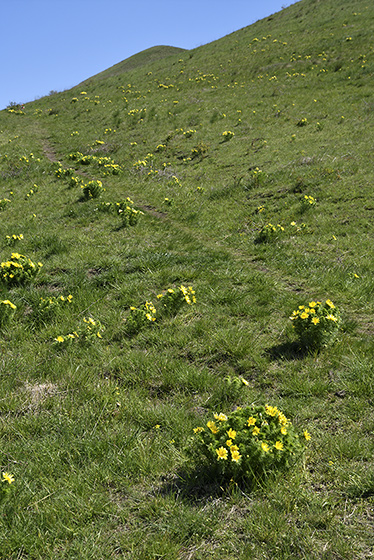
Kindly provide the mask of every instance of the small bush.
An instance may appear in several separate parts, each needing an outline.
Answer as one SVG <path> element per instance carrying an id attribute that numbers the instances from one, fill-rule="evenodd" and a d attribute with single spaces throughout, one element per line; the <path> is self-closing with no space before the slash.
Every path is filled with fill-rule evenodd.
<path id="1" fill-rule="evenodd" d="M 300 342 L 303 346 L 317 349 L 327 345 L 333 341 L 339 331 L 340 323 L 340 315 L 339 311 L 330 299 L 327 299 L 324 304 L 320 301 L 311 301 L 308 306 L 300 305 L 297 310 L 294 310 L 290 318 L 293 323 L 293 327 L 298 337 Z"/>
<path id="2" fill-rule="evenodd" d="M 201 426 L 195 428 L 190 450 L 193 456 L 205 459 L 217 478 L 233 479 L 235 481 L 261 479 L 269 474 L 291 467 L 303 453 L 306 441 L 310 439 L 310 435 L 306 430 L 301 438 L 292 425 L 291 421 L 280 411 L 276 408 L 268 405 L 262 406 L 251 405 L 244 408 L 239 408 L 227 415 L 222 413 L 214 415 L 214 420 L 209 420 L 205 427 Z"/>
<path id="3" fill-rule="evenodd" d="M 88 183 L 81 186 L 83 190 L 83 194 L 85 199 L 87 200 L 93 198 L 98 198 L 105 192 L 105 188 L 103 186 L 101 181 L 99 180 L 93 180 L 88 182 Z"/>
<path id="4" fill-rule="evenodd" d="M 34 280 L 43 265 L 39 261 L 36 265 L 29 257 L 16 253 L 12 253 L 10 259 L 7 261 L 0 263 L 0 279 L 5 283 L 9 285 L 19 285 Z"/>
<path id="5" fill-rule="evenodd" d="M 122 225 L 125 227 L 131 226 L 135 226 L 138 222 L 140 218 L 144 213 L 140 210 L 136 210 L 133 206 L 133 201 L 127 196 L 126 200 L 117 204 L 118 212 L 122 220 Z"/>

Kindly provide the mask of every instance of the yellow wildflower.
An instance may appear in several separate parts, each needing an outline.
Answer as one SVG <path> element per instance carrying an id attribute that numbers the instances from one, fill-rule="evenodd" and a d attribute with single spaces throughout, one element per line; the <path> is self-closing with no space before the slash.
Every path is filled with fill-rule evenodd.
<path id="1" fill-rule="evenodd" d="M 207 422 L 207 427 L 210 429 L 213 434 L 217 434 L 219 430 L 218 429 L 215 423 L 216 422 L 210 421 Z"/>
<path id="2" fill-rule="evenodd" d="M 223 460 L 227 460 L 228 452 L 225 448 L 221 446 L 219 449 L 216 449 L 216 452 L 218 456 L 218 460 L 222 459 Z"/>
<path id="3" fill-rule="evenodd" d="M 11 484 L 14 482 L 14 476 L 7 472 L 3 472 L 5 473 L 2 473 L 3 481 L 7 481 L 10 485 Z"/>

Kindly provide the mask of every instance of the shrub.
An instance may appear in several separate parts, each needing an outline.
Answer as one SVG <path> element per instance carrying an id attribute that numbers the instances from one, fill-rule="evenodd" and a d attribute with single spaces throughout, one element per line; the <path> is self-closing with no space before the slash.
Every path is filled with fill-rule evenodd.
<path id="1" fill-rule="evenodd" d="M 303 346 L 317 349 L 327 345 L 334 340 L 338 332 L 340 325 L 340 315 L 339 311 L 330 299 L 327 299 L 324 304 L 320 301 L 311 301 L 308 306 L 300 305 L 297 310 L 294 310 L 290 318 L 293 323 L 293 327 L 298 337 L 300 342 Z"/>
<path id="2" fill-rule="evenodd" d="M 222 413 L 214 415 L 214 420 L 209 420 L 205 427 L 201 426 L 195 428 L 190 450 L 195 457 L 204 457 L 207 463 L 217 478 L 233 479 L 235 481 L 261 479 L 269 474 L 291 467 L 303 453 L 306 441 L 310 439 L 309 433 L 305 430 L 302 438 L 298 435 L 291 422 L 284 414 L 275 407 L 267 405 L 252 405 L 244 408 L 239 408 L 227 415 Z"/>

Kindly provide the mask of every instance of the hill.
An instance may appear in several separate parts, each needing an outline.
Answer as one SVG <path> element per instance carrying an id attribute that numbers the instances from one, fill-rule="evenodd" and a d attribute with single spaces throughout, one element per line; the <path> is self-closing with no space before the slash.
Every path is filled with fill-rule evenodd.
<path id="1" fill-rule="evenodd" d="M 93 79 L 94 80 L 102 79 L 121 74 L 151 63 L 169 56 L 184 52 L 186 49 L 168 46 L 154 46 L 138 53 L 122 61 L 84 81 L 79 85 L 89 85 Z"/>
<path id="2" fill-rule="evenodd" d="M 371 134 L 374 122 L 373 73 L 374 6 L 361 0 L 303 0 L 274 15 L 209 44 L 152 61 L 144 53 L 135 57 L 136 67 L 121 66 L 71 89 L 0 113 L 0 337 L 2 382 L 0 392 L 2 490 L 0 508 L 0 559 L 96 558 L 167 559 L 345 559 L 370 558 L 373 550 L 372 517 L 374 488 L 373 443 L 373 181 Z"/>

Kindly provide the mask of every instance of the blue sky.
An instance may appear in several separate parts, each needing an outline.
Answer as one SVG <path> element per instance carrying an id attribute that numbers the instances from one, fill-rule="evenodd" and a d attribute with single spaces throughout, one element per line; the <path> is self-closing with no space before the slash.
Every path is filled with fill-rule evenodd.
<path id="1" fill-rule="evenodd" d="M 0 36 L 1 62 L 0 109 L 4 108 L 11 102 L 27 102 L 48 94 L 52 90 L 60 91 L 71 88 L 87 78 L 147 48 L 157 45 L 167 45 L 189 49 L 211 42 L 295 3 L 294 0 L 87 0 L 1 0 L 2 23 Z"/>

